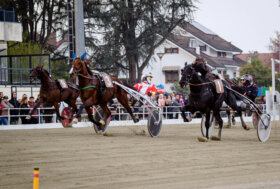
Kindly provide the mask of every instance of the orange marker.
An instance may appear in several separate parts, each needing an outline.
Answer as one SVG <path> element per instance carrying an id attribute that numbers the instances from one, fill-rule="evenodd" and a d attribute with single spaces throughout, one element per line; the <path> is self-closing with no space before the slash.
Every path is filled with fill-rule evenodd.
<path id="1" fill-rule="evenodd" d="M 34 168 L 33 179 L 33 189 L 39 189 L 39 168 L 37 167 Z"/>

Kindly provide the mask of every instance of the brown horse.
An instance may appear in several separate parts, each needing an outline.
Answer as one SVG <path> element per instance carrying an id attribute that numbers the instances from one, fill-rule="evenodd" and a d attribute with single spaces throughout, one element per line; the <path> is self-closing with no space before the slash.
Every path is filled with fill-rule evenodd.
<path id="1" fill-rule="evenodd" d="M 75 57 L 72 63 L 72 67 L 70 73 L 77 77 L 79 81 L 79 87 L 81 91 L 81 99 L 83 103 L 80 107 L 76 117 L 79 117 L 82 110 L 85 108 L 88 114 L 88 117 L 90 121 L 97 125 L 101 131 L 101 125 L 104 126 L 104 121 L 102 120 L 98 122 L 94 120 L 91 112 L 90 107 L 94 105 L 99 105 L 103 110 L 106 119 L 112 114 L 107 106 L 107 105 L 113 98 L 117 98 L 119 102 L 120 102 L 130 115 L 135 123 L 139 121 L 139 119 L 133 116 L 133 114 L 129 104 L 127 96 L 127 92 L 117 85 L 113 84 L 113 88 L 107 88 L 102 92 L 100 80 L 97 75 L 94 75 L 87 65 L 80 57 Z M 133 88 L 125 84 L 115 77 L 111 77 L 111 80 L 127 86 L 128 87 Z"/>
<path id="2" fill-rule="evenodd" d="M 78 111 L 76 104 L 76 100 L 79 95 L 79 90 L 71 87 L 65 88 L 61 88 L 61 87 L 58 81 L 50 77 L 48 72 L 44 69 L 43 70 L 43 65 L 38 65 L 37 67 L 33 69 L 30 75 L 31 82 L 32 81 L 38 78 L 41 82 L 40 93 L 40 97 L 39 101 L 32 110 L 29 115 L 32 115 L 35 109 L 43 103 L 47 103 L 54 106 L 56 111 L 56 114 L 60 120 L 65 118 L 59 115 L 59 103 L 62 101 L 66 102 L 72 109 L 72 114 Z"/>

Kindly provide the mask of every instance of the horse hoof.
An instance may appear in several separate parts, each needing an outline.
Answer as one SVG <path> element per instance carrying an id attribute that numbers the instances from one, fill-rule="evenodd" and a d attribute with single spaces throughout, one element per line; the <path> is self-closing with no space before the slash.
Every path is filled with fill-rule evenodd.
<path id="1" fill-rule="evenodd" d="M 136 123 L 140 121 L 140 119 L 139 118 L 135 118 L 134 123 Z"/>
<path id="2" fill-rule="evenodd" d="M 242 127 L 245 129 L 243 130 L 247 130 L 247 131 L 251 129 L 247 126 Z"/>
<path id="3" fill-rule="evenodd" d="M 73 118 L 72 122 L 75 124 L 79 123 L 78 122 L 78 119 L 77 118 Z"/>
<path id="4" fill-rule="evenodd" d="M 205 137 L 199 137 L 197 138 L 199 142 L 208 142 L 208 139 Z"/>
<path id="5" fill-rule="evenodd" d="M 103 126 L 105 126 L 105 122 L 102 120 L 100 120 L 99 123 Z"/>
<path id="6" fill-rule="evenodd" d="M 211 139 L 211 140 L 220 141 L 221 141 L 221 138 L 216 136 L 212 136 Z"/>

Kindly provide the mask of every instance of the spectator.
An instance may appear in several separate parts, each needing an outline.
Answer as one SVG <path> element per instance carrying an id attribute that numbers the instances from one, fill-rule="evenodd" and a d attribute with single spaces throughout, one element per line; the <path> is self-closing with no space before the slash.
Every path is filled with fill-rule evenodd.
<path id="1" fill-rule="evenodd" d="M 158 102 L 158 106 L 159 106 L 161 110 L 161 114 L 163 111 L 163 107 L 165 106 L 165 102 L 164 95 L 163 94 L 159 94 Z"/>
<path id="2" fill-rule="evenodd" d="M 10 115 L 12 115 L 11 119 L 10 120 L 10 124 L 17 124 L 19 119 L 19 117 L 15 115 L 19 115 L 19 111 L 18 109 L 14 109 L 10 111 Z M 14 108 L 19 108 L 20 106 L 20 104 L 17 99 L 17 93 L 13 92 L 12 94 L 12 98 L 9 101 L 9 103 L 13 105 Z"/>
<path id="3" fill-rule="evenodd" d="M 40 98 L 40 94 L 38 94 L 37 99 L 36 98 L 35 103 L 38 103 Z"/>
<path id="4" fill-rule="evenodd" d="M 0 92 L 0 104 L 2 102 L 3 94 L 3 92 Z"/>
<path id="5" fill-rule="evenodd" d="M 176 92 L 172 92 L 172 96 L 171 97 L 172 101 L 175 100 L 176 94 Z"/>
<path id="6" fill-rule="evenodd" d="M 175 96 L 175 100 L 172 101 L 172 106 L 176 106 L 177 107 L 173 107 L 173 113 L 174 111 L 173 115 L 173 118 L 178 119 L 178 116 L 180 111 L 180 107 L 182 106 L 180 102 L 180 97 L 178 94 Z"/>
<path id="7" fill-rule="evenodd" d="M 2 102 L 1 101 L 2 107 L 2 109 L 4 105 L 4 109 L 2 110 L 1 121 L 3 125 L 8 125 L 8 118 L 9 112 L 8 112 L 10 108 L 13 108 L 13 105 L 9 103 L 8 98 L 8 96 L 4 96 Z"/>
<path id="8" fill-rule="evenodd" d="M 151 98 L 151 102 L 155 105 L 157 105 L 156 95 L 152 95 Z"/>
<path id="9" fill-rule="evenodd" d="M 36 109 L 31 116 L 30 120 L 29 121 L 30 124 L 38 124 L 38 109 Z M 28 105 L 30 109 L 30 113 L 31 112 L 35 105 L 34 97 L 32 95 L 29 99 Z"/>
<path id="10" fill-rule="evenodd" d="M 166 100 L 165 103 L 165 109 L 164 109 L 166 113 L 167 117 L 167 119 L 173 119 L 173 113 L 172 112 L 173 110 L 171 97 L 172 96 L 168 95 Z"/>
<path id="11" fill-rule="evenodd" d="M 20 108 L 20 112 L 22 124 L 28 124 L 29 122 L 28 118 L 27 120 L 26 117 L 29 113 L 30 110 L 29 109 L 27 100 L 27 96 L 23 96 L 22 100 L 21 98 L 20 106 L 21 110 Z"/>
<path id="12" fill-rule="evenodd" d="M 41 109 L 37 112 L 39 113 L 40 112 L 39 116 L 40 114 L 39 119 L 40 123 L 43 123 L 43 118 L 42 113 L 43 115 L 43 110 Z M 36 101 L 35 99 L 35 104 L 37 104 L 38 103 L 40 98 L 40 94 L 38 94 Z M 42 103 L 38 108 L 42 108 L 43 107 Z"/>
<path id="13" fill-rule="evenodd" d="M 162 108 L 165 106 L 165 102 L 164 95 L 163 94 L 159 94 L 158 103 L 158 105 L 161 109 Z"/>

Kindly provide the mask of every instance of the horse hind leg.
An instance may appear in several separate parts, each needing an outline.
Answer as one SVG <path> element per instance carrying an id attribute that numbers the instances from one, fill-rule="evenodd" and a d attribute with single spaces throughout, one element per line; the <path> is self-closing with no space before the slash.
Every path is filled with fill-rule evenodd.
<path id="1" fill-rule="evenodd" d="M 135 123 L 137 123 L 139 121 L 139 117 L 135 117 L 133 114 L 128 102 L 128 100 L 126 92 L 124 92 L 121 88 L 121 93 L 117 93 L 117 98 L 118 100 L 127 111 L 130 115 L 134 122 Z"/>
<path id="2" fill-rule="evenodd" d="M 222 119 L 219 111 L 213 111 L 213 117 L 214 115 L 219 125 L 218 137 L 212 136 L 211 139 L 214 140 L 218 140 L 220 141 L 222 137 L 221 138 L 222 134 L 223 121 Z"/>

